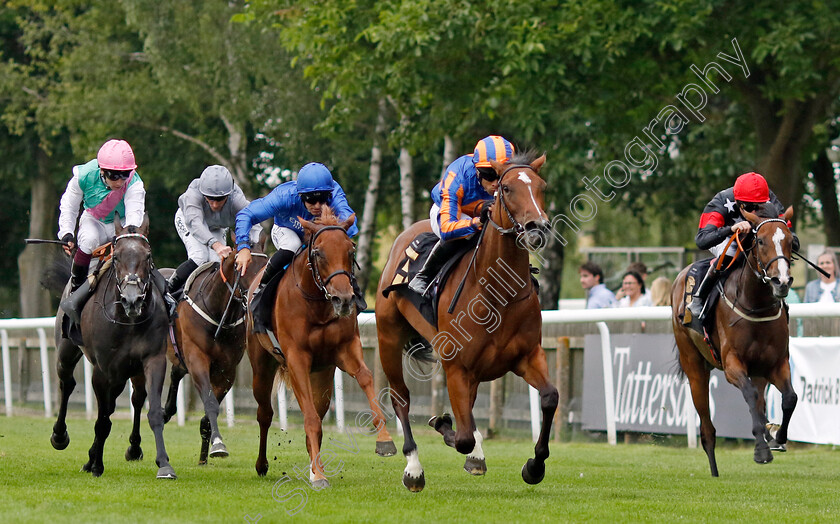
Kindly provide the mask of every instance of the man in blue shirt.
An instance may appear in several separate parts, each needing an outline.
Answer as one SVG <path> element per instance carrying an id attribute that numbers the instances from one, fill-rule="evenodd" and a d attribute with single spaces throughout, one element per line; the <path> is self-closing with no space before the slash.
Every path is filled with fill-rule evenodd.
<path id="1" fill-rule="evenodd" d="M 254 316 L 254 330 L 258 333 L 265 333 L 269 312 L 266 307 L 260 307 L 263 288 L 273 279 L 279 280 L 303 243 L 304 231 L 297 217 L 312 221 L 321 215 L 322 207 L 328 204 L 340 221 L 346 220 L 354 213 L 341 186 L 335 181 L 327 167 L 319 163 L 308 163 L 300 169 L 296 180 L 279 185 L 267 196 L 253 201 L 236 215 L 235 226 L 237 248 L 236 265 L 243 275 L 251 260 L 250 245 L 250 231 L 253 226 L 269 218 L 275 219 L 271 235 L 277 251 L 268 261 L 258 289 L 252 297 L 251 305 Z M 359 232 L 355 222 L 347 231 L 348 236 L 353 237 Z"/>
<path id="2" fill-rule="evenodd" d="M 614 307 L 616 303 L 615 295 L 603 283 L 603 272 L 599 265 L 587 260 L 579 269 L 581 286 L 587 291 L 587 300 L 586 305 L 587 309 L 607 308 Z"/>

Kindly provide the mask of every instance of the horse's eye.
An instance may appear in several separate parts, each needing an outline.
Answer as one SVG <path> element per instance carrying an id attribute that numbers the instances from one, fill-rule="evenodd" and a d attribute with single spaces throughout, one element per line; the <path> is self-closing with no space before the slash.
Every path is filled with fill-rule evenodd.
<path id="1" fill-rule="evenodd" d="M 758 239 L 757 241 L 758 245 L 763 246 L 764 244 L 764 243 L 763 239 Z"/>
<path id="2" fill-rule="evenodd" d="M 510 191 L 510 187 L 506 185 L 504 185 L 503 184 L 502 189 L 504 193 L 509 193 Z"/>

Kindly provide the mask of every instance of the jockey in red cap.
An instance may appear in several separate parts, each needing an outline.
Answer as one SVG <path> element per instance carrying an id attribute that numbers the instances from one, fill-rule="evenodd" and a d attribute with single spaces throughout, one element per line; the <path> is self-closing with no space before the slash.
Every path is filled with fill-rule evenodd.
<path id="1" fill-rule="evenodd" d="M 723 251 L 730 236 L 737 232 L 748 233 L 751 229 L 750 223 L 745 220 L 741 212 L 743 210 L 754 213 L 762 209 L 762 216 L 783 216 L 785 209 L 774 193 L 770 190 L 764 177 L 754 171 L 740 175 L 736 180 L 735 185 L 716 194 L 705 207 L 700 219 L 698 232 L 694 238 L 699 249 L 708 249 L 715 257 L 724 256 L 735 256 L 737 247 L 732 243 L 725 254 Z M 716 271 L 714 260 L 707 274 L 694 293 L 693 299 L 688 309 L 693 317 L 703 318 L 706 299 L 718 280 L 722 271 Z M 794 233 L 793 248 L 798 251 L 799 243 L 798 239 Z"/>

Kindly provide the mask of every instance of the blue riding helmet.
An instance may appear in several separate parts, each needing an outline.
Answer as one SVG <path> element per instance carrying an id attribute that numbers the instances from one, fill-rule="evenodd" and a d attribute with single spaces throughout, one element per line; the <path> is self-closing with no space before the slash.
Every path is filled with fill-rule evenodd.
<path id="1" fill-rule="evenodd" d="M 324 164 L 312 162 L 305 165 L 299 170 L 296 185 L 297 193 L 302 194 L 316 192 L 332 191 L 333 187 L 333 178 L 328 168 Z"/>

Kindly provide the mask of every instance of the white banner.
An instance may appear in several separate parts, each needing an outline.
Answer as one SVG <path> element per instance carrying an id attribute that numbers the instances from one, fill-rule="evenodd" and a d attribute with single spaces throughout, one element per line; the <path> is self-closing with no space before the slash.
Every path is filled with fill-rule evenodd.
<path id="1" fill-rule="evenodd" d="M 799 399 L 790 422 L 788 440 L 821 444 L 840 444 L 840 338 L 834 337 L 790 338 L 790 354 L 791 382 Z M 781 395 L 774 387 L 770 387 L 767 397 L 767 408 L 768 420 L 779 425 L 782 419 Z"/>

